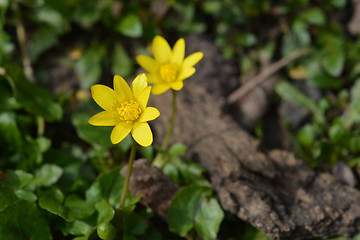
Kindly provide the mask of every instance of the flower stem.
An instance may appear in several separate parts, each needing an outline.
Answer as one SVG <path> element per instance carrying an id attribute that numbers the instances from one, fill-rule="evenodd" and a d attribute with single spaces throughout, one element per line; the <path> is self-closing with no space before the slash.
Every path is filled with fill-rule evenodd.
<path id="1" fill-rule="evenodd" d="M 172 90 L 172 113 L 170 121 L 170 124 L 168 130 L 161 148 L 164 151 L 166 151 L 168 147 L 171 137 L 173 132 L 176 115 L 177 110 L 176 97 L 176 91 L 174 90 Z"/>
<path id="2" fill-rule="evenodd" d="M 162 168 L 164 164 L 165 164 L 167 159 L 166 158 L 164 155 L 164 152 L 167 151 L 168 146 L 173 132 L 175 121 L 177 111 L 176 96 L 176 91 L 174 90 L 172 90 L 172 113 L 170 121 L 170 124 L 165 137 L 162 145 L 160 149 L 160 152 L 158 152 L 153 162 L 153 165 L 159 168 Z"/>
<path id="3" fill-rule="evenodd" d="M 128 188 L 132 171 L 134 161 L 135 157 L 137 143 L 133 140 L 129 158 L 128 166 L 123 187 L 121 195 L 120 204 L 120 209 L 123 209 L 127 195 Z"/>

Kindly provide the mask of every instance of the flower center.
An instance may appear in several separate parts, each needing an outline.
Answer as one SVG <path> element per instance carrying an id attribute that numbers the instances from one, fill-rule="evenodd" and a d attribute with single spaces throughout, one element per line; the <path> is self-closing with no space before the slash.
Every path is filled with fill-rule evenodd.
<path id="1" fill-rule="evenodd" d="M 160 74 L 162 79 L 168 82 L 172 82 L 176 81 L 178 74 L 179 68 L 176 64 L 169 63 L 162 65 L 160 68 Z"/>
<path id="2" fill-rule="evenodd" d="M 142 112 L 142 111 L 139 105 L 136 101 L 132 100 L 129 100 L 131 101 L 121 103 L 120 105 L 121 106 L 117 108 L 117 111 L 121 120 L 126 121 L 133 121 L 137 120 Z"/>

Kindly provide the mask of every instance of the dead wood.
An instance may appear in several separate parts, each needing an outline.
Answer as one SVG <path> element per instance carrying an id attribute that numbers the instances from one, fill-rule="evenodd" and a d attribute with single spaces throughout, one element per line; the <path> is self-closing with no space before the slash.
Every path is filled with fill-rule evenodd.
<path id="1" fill-rule="evenodd" d="M 141 203 L 146 206 L 152 209 L 161 217 L 166 221 L 168 208 L 171 200 L 180 187 L 168 177 L 161 172 L 158 168 L 154 167 L 145 159 L 140 159 L 134 162 L 129 188 L 133 196 L 143 195 L 141 199 Z M 121 170 L 121 175 L 126 176 L 127 166 Z"/>

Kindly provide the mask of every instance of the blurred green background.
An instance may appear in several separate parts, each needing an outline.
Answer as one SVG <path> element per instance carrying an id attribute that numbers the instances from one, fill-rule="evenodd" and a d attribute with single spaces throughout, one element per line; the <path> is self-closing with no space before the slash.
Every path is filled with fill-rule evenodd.
<path id="1" fill-rule="evenodd" d="M 138 67 L 134 56 L 148 53 L 152 39 L 157 34 L 164 36 L 172 45 L 178 38 L 196 34 L 208 35 L 221 52 L 221 57 L 235 62 L 242 77 L 257 73 L 262 61 L 274 62 L 300 49 L 307 50 L 306 56 L 292 62 L 279 72 L 280 81 L 275 88 L 276 96 L 269 100 L 276 104 L 286 100 L 308 111 L 309 117 L 295 128 L 290 121 L 283 126 L 296 154 L 314 168 L 328 170 L 341 161 L 345 163 L 358 180 L 360 171 L 360 64 L 358 55 L 360 51 L 360 17 L 355 2 L 344 0 L 325 0 L 321 1 L 299 0 L 278 1 L 264 0 L 223 1 L 217 0 L 177 1 L 173 0 L 137 1 L 102 0 L 98 1 L 72 0 L 0 0 L 0 196 L 0 239 L 97 239 L 96 228 L 107 222 L 117 223 L 115 210 L 123 180 L 118 174 L 119 166 L 126 162 L 131 142 L 130 137 L 114 147 L 109 140 L 110 128 L 94 127 L 88 124 L 89 117 L 100 110 L 91 99 L 89 90 L 91 85 L 101 83 L 111 86 L 114 73 L 131 79 Z M 130 223 L 116 233 L 127 239 L 182 239 L 179 231 L 169 231 L 167 226 L 152 212 L 137 204 L 138 198 L 130 197 L 126 219 Z M 205 199 L 216 199 L 216 195 L 212 193 L 201 167 L 182 159 L 187 146 L 175 145 L 170 152 L 174 162 L 164 171 L 182 186 L 197 184 L 202 187 L 192 189 Z M 262 233 L 228 213 L 223 217 L 221 210 L 208 230 L 214 232 L 209 237 L 200 233 L 204 229 L 192 227 L 190 234 L 200 234 L 202 238 L 213 238 L 217 233 L 220 239 L 267 239 Z M 305 94 L 297 87 L 300 80 L 320 91 L 320 97 L 314 98 Z M 139 150 L 138 155 L 152 160 L 155 148 L 150 147 Z M 262 121 L 251 131 L 262 141 Z M 214 202 L 208 209 L 218 209 Z"/>

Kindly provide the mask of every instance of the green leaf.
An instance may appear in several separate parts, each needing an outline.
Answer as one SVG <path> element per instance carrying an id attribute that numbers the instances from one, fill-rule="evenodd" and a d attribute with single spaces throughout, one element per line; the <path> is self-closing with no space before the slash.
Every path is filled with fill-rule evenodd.
<path id="1" fill-rule="evenodd" d="M 72 222 L 77 220 L 84 219 L 92 215 L 95 211 L 92 203 L 87 202 L 75 195 L 69 195 L 64 202 L 64 196 L 62 192 L 57 188 L 51 188 L 44 191 L 39 192 L 39 205 L 44 209 L 63 218 L 67 221 Z"/>
<path id="2" fill-rule="evenodd" d="M 86 192 L 86 197 L 87 201 L 94 202 L 99 202 L 103 198 L 105 198 L 111 206 L 115 207 L 118 206 L 120 200 L 122 187 L 124 180 L 120 173 L 120 167 L 116 167 L 109 172 L 100 175 L 96 181 Z"/>
<path id="3" fill-rule="evenodd" d="M 88 123 L 89 118 L 90 120 L 91 114 L 80 113 L 78 114 L 74 114 L 72 120 L 73 123 L 80 138 L 91 144 L 96 145 L 107 147 L 109 147 L 113 145 L 110 140 L 110 134 L 112 130 L 112 127 L 105 127 L 93 126 Z"/>
<path id="4" fill-rule="evenodd" d="M 33 84 L 28 81 L 21 76 L 15 76 L 14 80 L 16 87 L 16 98 L 19 103 L 23 106 L 25 110 L 29 112 L 43 117 L 49 121 L 60 120 L 62 116 L 63 112 L 61 106 L 52 99 L 52 95 L 45 89 L 39 85 Z"/>
<path id="5" fill-rule="evenodd" d="M 14 192 L 16 196 L 20 199 L 26 200 L 27 201 L 33 203 L 37 200 L 37 196 L 32 192 L 28 190 L 23 189 L 19 189 Z"/>
<path id="6" fill-rule="evenodd" d="M 128 13 L 130 14 L 125 15 L 116 26 L 116 30 L 126 36 L 136 38 L 136 37 L 140 37 L 142 34 L 143 30 L 141 21 L 137 14 L 133 13 Z"/>
<path id="7" fill-rule="evenodd" d="M 76 220 L 72 222 L 66 222 L 66 224 L 64 228 L 62 230 L 67 233 L 75 235 L 89 235 L 93 229 L 95 227 L 85 221 L 80 220 Z"/>
<path id="8" fill-rule="evenodd" d="M 308 78 L 308 82 L 316 86 L 327 89 L 338 89 L 342 87 L 344 83 L 343 83 L 342 79 L 333 77 L 325 73 L 322 69 L 320 65 L 317 61 L 314 61 L 310 62 L 307 68 L 309 74 Z"/>
<path id="9" fill-rule="evenodd" d="M 192 186 L 184 187 L 177 192 L 170 205 L 168 215 L 168 222 L 170 230 L 178 234 L 183 237 L 185 236 L 187 232 L 194 228 L 196 212 L 196 209 L 203 195 L 208 195 L 212 191 L 208 188 L 194 185 Z"/>
<path id="10" fill-rule="evenodd" d="M 67 219 L 66 211 L 64 205 L 63 207 L 64 195 L 58 188 L 52 187 L 52 188 L 42 191 L 38 194 L 39 200 L 39 206 L 44 209 L 56 215 L 60 216 L 65 219 Z"/>
<path id="11" fill-rule="evenodd" d="M 67 218 L 71 221 L 87 218 L 93 214 L 95 210 L 92 203 L 86 201 L 82 199 L 76 195 L 71 195 L 66 198 L 64 206 L 66 207 L 67 211 Z"/>
<path id="12" fill-rule="evenodd" d="M 200 203 L 200 205 L 195 218 L 195 228 L 199 234 L 201 238 L 206 239 L 215 239 L 221 223 L 224 217 L 224 214 L 218 202 L 214 199 L 206 200 L 202 199 Z"/>
<path id="13" fill-rule="evenodd" d="M 164 165 L 163 170 L 164 174 L 171 178 L 174 181 L 178 183 L 180 183 L 180 179 L 178 167 L 173 163 L 169 162 Z"/>
<path id="14" fill-rule="evenodd" d="M 314 115 L 315 120 L 322 124 L 326 122 L 323 115 L 317 104 L 311 99 L 306 96 L 298 90 L 295 86 L 288 82 L 282 81 L 277 84 L 275 89 L 277 93 L 278 94 L 283 98 L 288 101 L 296 104 L 306 108 L 307 109 Z"/>
<path id="15" fill-rule="evenodd" d="M 129 234 L 138 235 L 144 234 L 148 226 L 144 218 L 142 217 L 138 214 L 134 212 L 130 212 L 129 214 L 125 216 L 124 223 L 124 232 Z"/>
<path id="16" fill-rule="evenodd" d="M 347 0 L 331 0 L 331 3 L 334 7 L 339 8 L 344 8 L 346 6 Z"/>
<path id="17" fill-rule="evenodd" d="M 339 124 L 334 124 L 336 125 L 332 125 L 329 129 L 329 136 L 332 141 L 336 144 L 343 146 L 348 146 L 348 143 L 350 139 L 351 135 L 350 131 L 348 130 L 343 126 Z"/>
<path id="18" fill-rule="evenodd" d="M 174 144 L 173 144 L 169 150 L 168 155 L 169 153 L 169 157 L 172 161 L 173 160 L 179 157 L 180 156 L 181 156 L 185 155 L 186 151 L 186 149 L 187 149 L 185 145 L 180 143 L 176 143 Z"/>
<path id="19" fill-rule="evenodd" d="M 12 91 L 13 91 L 12 87 L 16 88 L 15 87 L 10 85 L 8 79 L 4 76 L 0 75 L 0 111 L 2 111 L 18 109 L 19 107 L 18 103 L 17 103 Z M 1 45 L 0 47 L 0 53 L 1 51 Z M 0 41 L 1 43 L 1 38 Z M 1 58 L 0 61 L 1 63 Z"/>
<path id="20" fill-rule="evenodd" d="M 351 97 L 349 106 L 347 110 L 345 111 L 344 116 L 345 126 L 350 127 L 352 124 L 360 122 L 360 79 L 358 79 L 352 87 L 351 92 Z"/>
<path id="21" fill-rule="evenodd" d="M 62 168 L 52 164 L 45 164 L 35 173 L 35 177 L 33 180 L 31 184 L 35 186 L 35 187 L 50 186 L 55 183 L 56 183 L 63 173 L 63 172 Z"/>
<path id="22" fill-rule="evenodd" d="M 81 87 L 87 89 L 98 81 L 100 77 L 102 72 L 102 68 L 101 64 L 103 59 L 105 56 L 107 49 L 106 44 L 94 43 L 92 46 L 85 50 L 84 54 L 82 56 L 75 64 L 75 71 L 79 78 Z"/>
<path id="23" fill-rule="evenodd" d="M 18 199 L 14 193 L 14 191 L 10 188 L 7 186 L 6 186 L 0 182 L 0 196 L 1 194 L 0 201 L 0 211 L 2 211 L 8 207 L 12 204 L 19 200 Z"/>
<path id="24" fill-rule="evenodd" d="M 7 150 L 12 150 L 16 151 L 18 148 L 19 150 L 22 145 L 22 137 L 20 132 L 18 126 L 16 119 L 16 116 L 14 112 L 4 112 L 0 113 L 0 142 L 4 142 L 9 144 L 10 149 Z"/>
<path id="25" fill-rule="evenodd" d="M 123 240 L 138 240 L 136 237 L 129 233 L 124 233 L 123 236 Z"/>
<path id="26" fill-rule="evenodd" d="M 339 33 L 322 33 L 319 37 L 319 43 L 322 47 L 320 58 L 320 62 L 322 66 L 326 71 L 329 74 L 334 77 L 338 77 L 343 70 L 345 63 L 346 56 L 345 55 L 344 44 L 344 40 Z"/>
<path id="27" fill-rule="evenodd" d="M 320 26 L 324 25 L 326 22 L 326 18 L 324 13 L 321 9 L 317 8 L 312 8 L 301 12 L 298 16 L 297 18 L 308 23 L 309 24 Z"/>
<path id="28" fill-rule="evenodd" d="M 33 35 L 32 38 L 31 44 L 29 48 L 29 52 L 30 56 L 33 61 L 42 53 L 54 46 L 54 45 L 58 43 L 58 32 L 53 28 L 45 26 L 46 27 L 41 27 L 37 29 L 36 30 Z"/>
<path id="29" fill-rule="evenodd" d="M 97 233 L 100 238 L 106 240 L 111 240 L 115 238 L 116 234 L 116 230 L 114 226 L 110 223 L 109 222 L 105 222 L 101 224 L 97 227 Z"/>
<path id="30" fill-rule="evenodd" d="M 134 69 L 133 64 L 131 59 L 128 55 L 124 47 L 119 43 L 116 43 L 112 58 L 112 64 L 111 69 L 113 74 L 116 74 L 121 76 L 125 78 L 132 74 Z"/>
<path id="31" fill-rule="evenodd" d="M 360 136 L 354 136 L 356 137 L 352 137 L 350 141 L 350 149 L 352 153 L 356 154 L 360 153 Z"/>
<path id="32" fill-rule="evenodd" d="M 26 201 L 19 201 L 7 207 L 4 211 L 0 212 L 0 217 L 1 221 L 0 228 L 0 239 L 13 240 L 26 240 L 30 239 L 43 240 L 51 240 L 52 238 L 49 226 L 47 221 L 43 217 L 38 210 L 34 203 L 30 203 Z"/>
<path id="33" fill-rule="evenodd" d="M 109 222 L 113 219 L 115 212 L 114 210 L 106 200 L 102 199 L 99 202 L 95 204 L 95 208 L 98 212 L 97 223 L 108 222 Z"/>
<path id="34" fill-rule="evenodd" d="M 34 178 L 32 174 L 27 173 L 21 170 L 14 170 L 16 171 L 11 170 L 7 172 L 6 179 L 5 181 L 6 185 L 14 189 L 20 189 L 24 187 L 30 183 L 33 179 Z"/>
<path id="35" fill-rule="evenodd" d="M 314 129 L 312 125 L 308 124 L 299 129 L 297 133 L 297 137 L 301 144 L 307 147 L 310 147 L 314 141 L 315 137 Z"/>

